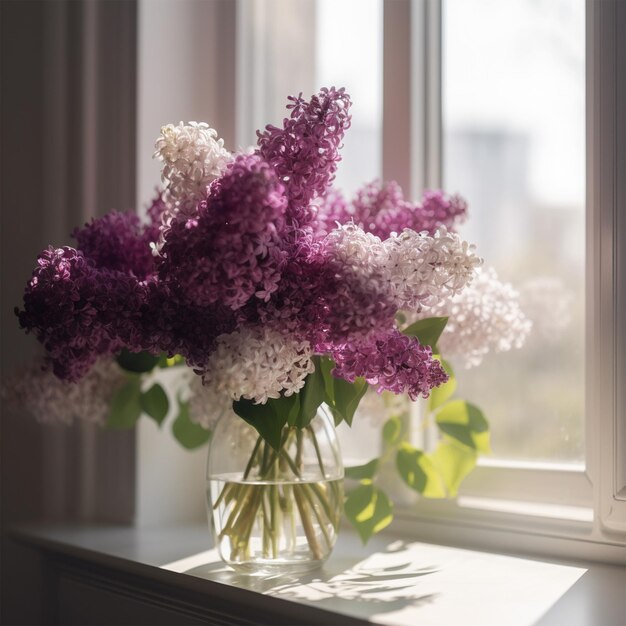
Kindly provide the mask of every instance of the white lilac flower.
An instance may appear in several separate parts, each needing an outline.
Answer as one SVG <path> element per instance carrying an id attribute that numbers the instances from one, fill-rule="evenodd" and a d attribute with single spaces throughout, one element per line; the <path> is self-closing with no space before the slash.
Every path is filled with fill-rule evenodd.
<path id="1" fill-rule="evenodd" d="M 393 235 L 384 242 L 387 254 L 385 272 L 391 294 L 400 309 L 419 311 L 424 307 L 431 308 L 441 301 L 457 294 L 471 281 L 482 261 L 475 253 L 475 248 L 455 233 L 449 233 L 445 227 L 440 227 L 432 237 L 425 233 L 420 233 L 407 229 L 397 236 Z"/>
<path id="2" fill-rule="evenodd" d="M 326 238 L 326 246 L 340 266 L 338 271 L 347 278 L 353 277 L 383 294 L 399 308 L 417 312 L 426 307 L 433 307 L 440 301 L 456 295 L 471 281 L 482 261 L 475 253 L 475 248 L 455 233 L 449 233 L 445 227 L 440 227 L 433 236 L 406 229 L 399 235 L 393 234 L 385 241 L 353 224 L 347 224 L 332 230 Z"/>
<path id="3" fill-rule="evenodd" d="M 458 358 L 467 368 L 479 365 L 489 351 L 502 352 L 522 347 L 530 332 L 532 324 L 527 318 L 520 307 L 518 294 L 511 284 L 500 282 L 494 268 L 480 269 L 471 285 L 449 301 L 442 302 L 428 312 L 429 316 L 448 316 L 448 322 L 438 343 L 442 353 L 446 357 Z"/>
<path id="4" fill-rule="evenodd" d="M 216 341 L 216 346 L 203 370 L 203 377 L 205 384 L 211 387 L 216 396 L 226 396 L 235 401 L 241 397 L 263 404 L 270 398 L 278 398 L 282 394 L 288 396 L 297 392 L 303 387 L 306 376 L 314 371 L 310 344 L 284 335 L 270 328 L 250 327 L 243 327 L 232 333 L 219 336 Z"/>
<path id="5" fill-rule="evenodd" d="M 208 186 L 213 180 L 221 175 L 231 158 L 230 153 L 225 149 L 223 139 L 217 137 L 217 132 L 205 123 L 191 122 L 187 124 L 181 122 L 177 125 L 171 124 L 162 127 L 160 136 L 156 139 L 154 157 L 163 162 L 162 171 L 162 180 L 166 186 L 166 201 L 174 213 L 180 212 L 186 215 L 192 215 L 198 202 L 205 198 Z"/>
<path id="6" fill-rule="evenodd" d="M 200 425 L 204 428 L 212 431 L 221 417 L 226 414 L 236 417 L 232 409 L 232 404 L 233 400 L 225 393 L 217 393 L 213 385 L 205 385 L 200 376 L 194 374 L 189 381 L 188 391 L 189 397 L 189 414 L 191 421 Z"/>
<path id="7" fill-rule="evenodd" d="M 331 254 L 334 260 L 339 263 L 341 272 L 362 281 L 366 281 L 371 286 L 384 290 L 386 286 L 384 272 L 387 256 L 387 252 L 380 238 L 369 233 L 364 232 L 361 228 L 351 223 L 331 230 L 326 239 L 327 249 Z"/>
<path id="8" fill-rule="evenodd" d="M 72 424 L 76 419 L 103 425 L 107 418 L 111 400 L 115 392 L 126 382 L 127 378 L 114 360 L 102 358 L 77 382 L 73 383 L 58 378 L 51 369 L 42 369 L 39 363 L 33 364 L 25 371 L 21 371 L 9 381 L 3 389 L 3 394 L 8 400 L 10 405 L 24 409 L 40 422 Z"/>

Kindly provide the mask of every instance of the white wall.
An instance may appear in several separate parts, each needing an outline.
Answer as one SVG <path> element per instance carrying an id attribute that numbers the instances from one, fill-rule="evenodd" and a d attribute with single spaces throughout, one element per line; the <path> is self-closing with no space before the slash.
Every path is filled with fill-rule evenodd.
<path id="1" fill-rule="evenodd" d="M 152 159 L 154 143 L 162 125 L 182 121 L 205 121 L 215 128 L 225 140 L 227 148 L 234 149 L 234 85 L 235 49 L 234 30 L 236 2 L 229 0 L 140 0 L 138 21 L 137 196 L 137 208 L 143 207 L 153 195 L 155 186 L 159 184 L 159 164 Z M 143 526 L 205 520 L 205 480 L 206 446 L 192 452 L 183 449 L 171 435 L 171 415 L 160 430 L 152 420 L 142 417 L 137 429 L 136 525 Z"/>

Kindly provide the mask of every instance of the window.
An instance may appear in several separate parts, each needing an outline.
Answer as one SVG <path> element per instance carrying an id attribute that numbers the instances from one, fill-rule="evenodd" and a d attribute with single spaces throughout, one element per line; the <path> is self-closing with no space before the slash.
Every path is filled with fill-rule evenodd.
<path id="1" fill-rule="evenodd" d="M 358 106 L 352 108 L 352 125 L 345 138 L 341 163 L 334 183 L 349 196 L 365 182 L 380 177 L 382 172 L 382 40 L 383 0 L 360 0 L 358 12 L 351 1 L 322 0 L 294 3 L 287 0 L 262 0 L 252 2 L 245 0 L 240 4 L 240 46 L 242 62 L 239 69 L 240 106 L 239 125 L 239 143 L 245 145 L 257 142 L 255 132 L 269 123 L 278 124 L 285 115 L 286 95 L 302 92 L 306 97 L 322 86 L 344 86 Z"/>
<path id="2" fill-rule="evenodd" d="M 481 365 L 459 375 L 460 394 L 475 400 L 491 419 L 493 448 L 496 458 L 520 461 L 583 463 L 585 458 L 584 437 L 585 165 L 585 72 L 584 3 L 578 0 L 537 3 L 530 0 L 446 0 L 442 6 L 442 75 L 443 187 L 464 194 L 470 205 L 470 218 L 463 229 L 466 238 L 475 243 L 488 264 L 520 291 L 523 308 L 534 324 L 532 332 L 523 349 L 486 357 Z"/>
<path id="3" fill-rule="evenodd" d="M 491 422 L 496 454 L 470 475 L 457 502 L 424 502 L 402 514 L 411 529 L 418 515 L 423 538 L 454 540 L 462 526 L 464 539 L 479 544 L 555 551 L 611 559 L 612 549 L 623 545 L 626 528 L 626 440 L 624 410 L 624 281 L 625 220 L 616 210 L 625 200 L 623 138 L 624 87 L 616 59 L 626 57 L 624 27 L 626 4 L 615 1 L 555 0 L 548 3 L 522 0 L 349 0 L 238 0 L 236 7 L 236 50 L 224 55 L 235 78 L 214 107 L 222 115 L 235 109 L 235 147 L 253 144 L 256 129 L 283 118 L 285 93 L 312 93 L 322 84 L 345 85 L 357 104 L 336 183 L 348 193 L 375 176 L 395 179 L 415 198 L 424 188 L 440 186 L 467 195 L 472 213 L 465 232 L 504 279 L 521 286 L 544 275 L 533 297 L 538 310 L 546 304 L 541 294 L 558 292 L 571 319 L 558 338 L 548 332 L 549 350 L 539 344 L 509 355 L 500 355 L 460 377 L 465 395 L 483 407 Z M 185 115 L 224 125 L 210 110 Z M 223 46 L 231 31 L 214 33 Z M 377 445 L 367 434 L 356 445 Z M 521 386 L 511 386 L 511 378 L 525 381 Z M 554 313 L 553 299 L 549 299 L 548 316 Z"/>
<path id="4" fill-rule="evenodd" d="M 415 0 L 406 11 L 412 10 L 413 137 L 413 160 L 420 168 L 417 182 L 456 188 L 467 195 L 474 213 L 467 232 L 505 279 L 517 282 L 535 278 L 550 266 L 550 283 L 568 299 L 571 322 L 559 340 L 551 333 L 552 353 L 541 355 L 537 346 L 496 358 L 462 377 L 465 395 L 474 394 L 491 419 L 496 455 L 470 475 L 455 506 L 420 503 L 423 519 L 462 520 L 464 527 L 476 526 L 475 540 L 492 546 L 498 535 L 483 534 L 485 527 L 516 530 L 514 546 L 529 542 L 542 550 L 540 536 L 576 538 L 564 549 L 599 556 L 605 546 L 618 541 L 625 528 L 623 451 L 624 406 L 617 391 L 623 378 L 623 326 L 618 261 L 624 245 L 624 227 L 617 214 L 620 164 L 617 114 L 621 92 L 613 87 L 624 16 L 621 4 L 564 0 L 548 4 L 522 0 L 499 4 L 490 0 Z M 508 374 L 524 383 L 512 388 Z M 553 317 L 559 308 L 551 303 Z"/>

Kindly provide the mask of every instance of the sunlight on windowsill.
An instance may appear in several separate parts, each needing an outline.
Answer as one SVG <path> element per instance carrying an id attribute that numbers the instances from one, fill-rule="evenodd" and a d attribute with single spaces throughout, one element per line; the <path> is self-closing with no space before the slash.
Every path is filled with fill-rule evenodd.
<path id="1" fill-rule="evenodd" d="M 375 552 L 365 558 L 333 557 L 319 571 L 295 577 L 252 577 L 238 574 L 222 563 L 215 548 L 162 566 L 163 569 L 207 579 L 288 600 L 310 604 L 337 613 L 363 618 L 382 624 L 430 624 L 477 623 L 498 626 L 502 624 L 525 626 L 534 623 L 543 615 L 586 573 L 587 569 L 519 558 L 427 544 L 396 541 L 391 543 L 382 551 Z"/>

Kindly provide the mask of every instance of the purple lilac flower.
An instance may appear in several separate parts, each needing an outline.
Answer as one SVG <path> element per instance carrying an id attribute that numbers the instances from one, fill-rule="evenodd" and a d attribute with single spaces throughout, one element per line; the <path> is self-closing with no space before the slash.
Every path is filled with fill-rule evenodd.
<path id="1" fill-rule="evenodd" d="M 23 311 L 16 310 L 20 325 L 28 332 L 33 332 L 46 349 L 55 374 L 60 378 L 74 382 L 82 377 L 96 361 L 98 356 L 110 354 L 121 348 L 120 333 L 138 309 L 141 302 L 141 291 L 135 278 L 126 274 L 109 270 L 100 270 L 81 252 L 69 247 L 55 249 L 51 247 L 40 253 L 38 264 L 25 290 Z"/>
<path id="2" fill-rule="evenodd" d="M 313 345 L 316 352 L 325 352 L 330 345 L 366 335 L 376 328 L 392 325 L 397 307 L 366 278 L 347 271 L 335 256 L 326 239 L 310 234 L 298 238 L 292 246 L 277 289 L 266 303 L 255 302 L 241 310 L 241 314 L 247 323 L 269 325 L 289 332 Z"/>
<path id="3" fill-rule="evenodd" d="M 403 335 L 396 329 L 376 333 L 367 339 L 357 342 L 347 343 L 335 349 L 332 354 L 337 366 L 333 371 L 334 375 L 352 382 L 357 377 L 363 377 L 371 384 L 377 386 L 377 391 L 389 390 L 396 394 L 407 393 L 413 401 L 420 396 L 427 397 L 432 389 L 447 381 L 448 377 L 439 361 L 433 358 L 431 348 L 422 346 L 416 338 Z"/>
<path id="4" fill-rule="evenodd" d="M 150 244 L 158 241 L 163 220 L 167 210 L 167 206 L 164 200 L 164 192 L 157 189 L 155 195 L 147 209 L 147 214 L 150 222 L 144 228 L 144 239 Z"/>
<path id="5" fill-rule="evenodd" d="M 235 310 L 242 307 L 252 296 L 266 301 L 277 288 L 286 254 L 282 249 L 282 237 L 286 200 L 283 187 L 273 170 L 257 155 L 240 155 L 228 166 L 224 175 L 212 183 L 207 200 L 199 204 L 197 218 L 173 221 L 166 232 L 159 274 L 162 280 L 172 287 L 190 303 L 199 307 L 222 303 Z"/>
<path id="6" fill-rule="evenodd" d="M 419 232 L 425 231 L 432 236 L 438 227 L 445 226 L 450 229 L 467 214 L 467 204 L 464 199 L 457 195 L 449 197 L 439 190 L 425 192 L 421 202 L 414 204 L 405 200 L 400 186 L 394 181 L 387 182 L 373 181 L 360 189 L 351 203 L 347 203 L 335 192 L 328 195 L 321 204 L 319 211 L 319 221 L 328 230 L 334 227 L 335 222 L 342 224 L 353 222 L 365 231 L 384 239 L 389 238 L 392 233 L 400 233 L 406 228 Z"/>
<path id="7" fill-rule="evenodd" d="M 170 356 L 181 354 L 190 366 L 198 369 L 203 367 L 215 346 L 215 341 L 219 335 L 233 332 L 237 325 L 233 310 L 223 305 L 215 305 L 203 307 L 190 304 L 183 298 L 171 291 L 169 287 L 158 280 L 150 280 L 145 286 L 145 297 L 139 315 L 139 323 L 135 325 L 136 334 L 129 348 L 134 351 L 146 350 L 156 354 L 164 352 Z"/>
<path id="8" fill-rule="evenodd" d="M 93 261 L 98 268 L 113 270 L 131 274 L 142 281 L 156 271 L 150 244 L 158 239 L 161 216 L 165 207 L 160 193 L 153 201 L 148 210 L 151 224 L 143 225 L 137 215 L 132 212 L 121 213 L 113 211 L 84 225 L 84 227 L 75 229 L 71 235 L 77 240 L 77 249 Z"/>
<path id="9" fill-rule="evenodd" d="M 351 104 L 350 98 L 343 88 L 337 90 L 333 87 L 323 89 L 308 101 L 304 100 L 301 93 L 298 97 L 289 96 L 291 115 L 283 121 L 283 129 L 268 125 L 263 132 L 258 131 L 258 152 L 274 169 L 285 186 L 289 201 L 289 217 L 291 224 L 301 228 L 315 220 L 315 212 L 309 205 L 314 198 L 324 194 L 333 180 L 337 165 L 341 158 L 339 152 L 344 134 L 350 125 L 349 109 Z"/>

